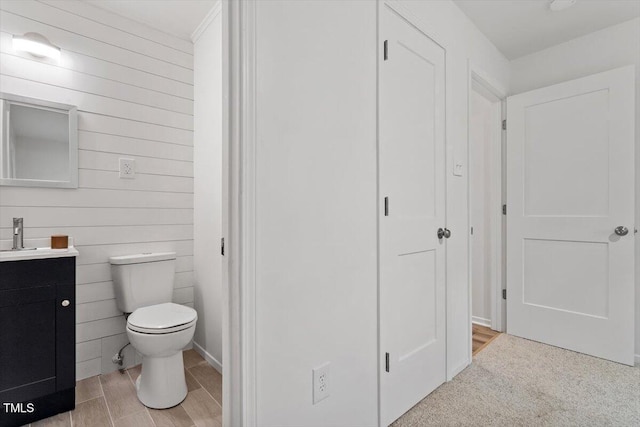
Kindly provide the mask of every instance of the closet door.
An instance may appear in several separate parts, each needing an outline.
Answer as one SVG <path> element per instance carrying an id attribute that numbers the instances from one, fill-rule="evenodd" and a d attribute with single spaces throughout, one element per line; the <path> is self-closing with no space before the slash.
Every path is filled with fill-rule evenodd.
<path id="1" fill-rule="evenodd" d="M 441 47 L 387 6 L 382 5 L 380 28 L 382 54 L 379 63 L 379 183 L 381 201 L 380 228 L 380 359 L 381 425 L 388 425 L 445 381 L 445 237 L 439 238 L 438 229 L 445 226 L 445 54 Z"/>

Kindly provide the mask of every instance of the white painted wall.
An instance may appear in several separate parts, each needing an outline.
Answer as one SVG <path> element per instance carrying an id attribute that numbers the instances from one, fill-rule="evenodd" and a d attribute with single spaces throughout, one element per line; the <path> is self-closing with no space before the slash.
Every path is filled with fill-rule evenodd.
<path id="1" fill-rule="evenodd" d="M 470 195 L 470 222 L 473 229 L 471 246 L 472 320 L 485 326 L 491 326 L 492 315 L 491 310 L 491 282 L 495 279 L 492 275 L 492 271 L 495 261 L 493 257 L 492 248 L 495 238 L 495 229 L 492 223 L 496 206 L 500 202 L 495 190 L 495 179 L 494 174 L 499 173 L 501 165 L 495 163 L 492 147 L 496 140 L 494 129 L 498 123 L 495 114 L 495 105 L 473 89 L 470 93 L 469 151 Z"/>
<path id="2" fill-rule="evenodd" d="M 377 370 L 376 147 L 376 2 L 360 1 L 257 2 L 257 202 L 256 297 L 257 359 L 257 424 L 262 426 L 349 425 L 375 425 L 377 421 Z M 464 162 L 467 154 L 468 58 L 506 88 L 509 76 L 509 63 L 450 0 L 421 2 L 400 2 L 420 27 L 446 49 L 447 66 L 448 224 L 454 235 L 448 242 L 448 370 L 450 377 L 470 363 L 470 318 L 468 270 L 468 214 L 466 164 L 463 177 L 453 177 L 453 154 Z M 330 361 L 330 398 L 312 406 L 312 368 Z"/>
<path id="3" fill-rule="evenodd" d="M 79 189 L 56 189 L 0 187 L 0 239 L 11 239 L 11 217 L 25 217 L 25 238 L 42 238 L 61 233 L 73 236 L 78 247 L 76 300 L 77 316 L 76 339 L 77 379 L 112 371 L 111 356 L 127 342 L 124 317 L 117 311 L 108 256 L 151 251 L 177 251 L 174 302 L 193 305 L 193 97 L 192 44 L 78 1 L 19 1 L 3 0 L 0 5 L 0 91 L 78 106 L 79 144 Z M 15 51 L 11 48 L 11 35 L 32 31 L 42 33 L 63 50 L 59 66 Z M 137 175 L 135 180 L 118 179 L 118 157 L 130 157 L 136 160 Z M 126 364 L 135 364 L 134 352 L 128 349 L 124 356 Z"/>
<path id="4" fill-rule="evenodd" d="M 222 355 L 222 281 L 220 241 L 221 237 L 222 191 L 222 38 L 220 3 L 204 23 L 205 27 L 194 42 L 194 219 L 194 275 L 195 305 L 199 317 L 194 339 L 195 348 L 205 356 L 211 364 L 221 371 Z"/>
<path id="5" fill-rule="evenodd" d="M 257 426 L 371 426 L 377 424 L 377 389 L 376 122 L 376 2 L 355 0 L 335 2 L 320 1 L 300 2 L 273 1 L 257 3 L 257 248 L 256 252 L 257 310 Z M 312 406 L 312 369 L 330 361 L 330 398 Z"/>
<path id="6" fill-rule="evenodd" d="M 511 93 L 515 94 L 631 64 L 636 64 L 636 163 L 640 169 L 640 17 L 630 21 L 604 29 L 530 55 L 512 61 L 512 74 Z M 636 249 L 636 361 L 640 361 L 640 250 Z M 640 226 L 640 196 L 637 192 L 640 188 L 640 174 L 636 173 L 636 227 Z M 640 242 L 640 235 L 635 234 L 637 249 Z"/>

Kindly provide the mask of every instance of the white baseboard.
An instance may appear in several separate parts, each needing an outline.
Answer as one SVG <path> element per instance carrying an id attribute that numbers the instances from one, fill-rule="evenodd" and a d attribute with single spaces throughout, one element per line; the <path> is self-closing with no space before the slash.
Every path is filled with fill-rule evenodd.
<path id="1" fill-rule="evenodd" d="M 222 375 L 222 364 L 209 353 L 201 346 L 197 342 L 193 341 L 193 346 L 194 350 L 198 353 L 215 369 Z"/>
<path id="2" fill-rule="evenodd" d="M 635 354 L 635 364 L 636 366 L 640 366 L 640 354 Z"/>
<path id="3" fill-rule="evenodd" d="M 472 316 L 472 323 L 475 324 L 488 327 L 491 327 L 491 320 L 475 316 Z"/>

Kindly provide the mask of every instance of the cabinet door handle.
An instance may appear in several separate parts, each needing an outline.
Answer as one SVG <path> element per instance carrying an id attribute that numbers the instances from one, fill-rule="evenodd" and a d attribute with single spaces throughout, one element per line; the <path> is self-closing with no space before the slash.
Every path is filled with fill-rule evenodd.
<path id="1" fill-rule="evenodd" d="M 66 299 L 62 301 L 61 304 L 64 307 L 66 307 L 70 305 L 70 301 L 67 299 Z"/>

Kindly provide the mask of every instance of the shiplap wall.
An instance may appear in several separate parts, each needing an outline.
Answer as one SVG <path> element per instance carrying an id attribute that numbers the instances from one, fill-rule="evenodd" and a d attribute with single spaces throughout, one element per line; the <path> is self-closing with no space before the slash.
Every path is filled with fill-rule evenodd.
<path id="1" fill-rule="evenodd" d="M 116 306 L 108 256 L 153 251 L 176 251 L 178 258 L 173 301 L 193 306 L 193 46 L 191 42 L 179 39 L 79 1 L 1 0 L 0 5 L 0 91 L 78 106 L 79 146 L 79 189 L 0 188 L 0 239 L 11 239 L 11 217 L 25 217 L 25 238 L 39 238 L 61 233 L 73 236 L 80 254 L 77 260 L 77 379 L 116 370 L 110 359 L 127 341 L 124 318 Z M 10 36 L 27 32 L 40 32 L 63 50 L 60 64 L 35 59 L 27 54 L 13 52 Z M 118 160 L 121 156 L 136 160 L 136 178 L 132 180 L 118 179 Z M 129 346 L 125 352 L 125 363 L 130 366 L 138 361 Z"/>

